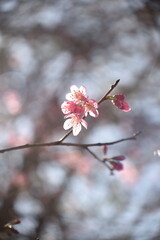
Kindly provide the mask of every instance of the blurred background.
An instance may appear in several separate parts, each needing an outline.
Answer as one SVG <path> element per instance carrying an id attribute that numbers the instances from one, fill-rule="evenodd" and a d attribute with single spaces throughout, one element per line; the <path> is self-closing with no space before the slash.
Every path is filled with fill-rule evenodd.
<path id="1" fill-rule="evenodd" d="M 110 87 L 117 79 L 122 79 L 113 94 L 124 93 L 133 111 L 126 113 L 116 109 L 109 101 L 100 105 L 100 117 L 96 119 L 87 117 L 88 130 L 84 130 L 76 137 L 70 136 L 65 141 L 80 143 L 111 141 L 130 136 L 135 132 L 142 131 L 141 135 L 134 141 L 123 142 L 109 147 L 107 156 L 125 155 L 124 170 L 111 176 L 106 168 L 95 160 L 91 155 L 79 148 L 63 147 L 34 148 L 9 152 L 0 155 L 0 226 L 14 219 L 20 219 L 22 223 L 15 227 L 21 234 L 16 236 L 12 235 L 11 239 L 29 240 L 33 239 L 50 240 L 160 240 L 160 136 L 159 132 L 160 118 L 160 70 L 160 0 L 41 0 L 37 1 L 19 0 L 0 0 L 0 149 L 27 143 L 55 141 L 64 135 L 63 124 L 64 120 L 60 107 L 71 85 L 75 84 L 79 87 L 84 84 L 87 88 L 89 97 L 98 100 L 108 91 Z M 103 156 L 101 147 L 92 149 L 99 156 Z"/>

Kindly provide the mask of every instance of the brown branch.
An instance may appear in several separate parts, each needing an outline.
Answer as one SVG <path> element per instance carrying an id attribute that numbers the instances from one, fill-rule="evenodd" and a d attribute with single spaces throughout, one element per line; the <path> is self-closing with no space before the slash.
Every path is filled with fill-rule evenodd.
<path id="1" fill-rule="evenodd" d="M 102 163 L 102 160 L 93 152 L 87 147 L 84 148 L 96 159 L 100 162 Z"/>
<path id="2" fill-rule="evenodd" d="M 115 83 L 116 84 L 111 85 L 111 87 L 109 91 L 98 101 L 98 104 L 102 103 L 105 99 L 106 101 L 106 98 L 111 92 L 118 84 L 120 80 L 119 78 Z"/>
<path id="3" fill-rule="evenodd" d="M 72 132 L 72 130 L 69 130 L 64 136 L 59 139 L 59 142 L 63 142 Z"/>
<path id="4" fill-rule="evenodd" d="M 58 146 L 67 146 L 80 147 L 84 148 L 91 147 L 107 145 L 111 145 L 119 143 L 125 141 L 132 140 L 136 140 L 136 137 L 141 133 L 139 132 L 136 133 L 131 136 L 132 137 L 124 138 L 115 141 L 109 142 L 97 143 L 93 143 L 83 144 L 75 143 L 65 142 L 65 143 L 60 140 L 59 141 L 43 143 L 27 144 L 14 147 L 7 148 L 3 149 L 0 150 L 0 153 L 2 153 L 10 151 L 23 149 L 37 147 L 41 147 Z"/>
<path id="5" fill-rule="evenodd" d="M 87 147 L 84 148 L 97 160 L 101 163 L 105 165 L 109 170 L 112 175 L 113 171 L 113 167 L 112 169 L 107 163 L 107 161 L 105 161 L 101 160 L 98 156 Z"/>

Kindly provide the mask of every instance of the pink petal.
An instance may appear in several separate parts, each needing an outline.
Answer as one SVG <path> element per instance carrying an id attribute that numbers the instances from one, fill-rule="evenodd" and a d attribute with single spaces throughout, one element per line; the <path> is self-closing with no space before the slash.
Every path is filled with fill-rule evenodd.
<path id="1" fill-rule="evenodd" d="M 74 124 L 73 127 L 73 135 L 76 136 L 78 135 L 82 128 L 80 123 L 76 123 L 78 124 Z"/>
<path id="2" fill-rule="evenodd" d="M 90 116 L 95 117 L 96 115 L 93 110 L 90 110 L 89 113 Z"/>
<path id="3" fill-rule="evenodd" d="M 125 95 L 121 94 L 117 94 L 119 95 L 115 95 L 112 97 L 116 97 L 117 100 L 124 101 L 125 97 Z"/>
<path id="4" fill-rule="evenodd" d="M 75 91 L 79 91 L 78 87 L 75 85 L 73 85 L 70 87 L 71 93 L 74 93 Z"/>
<path id="5" fill-rule="evenodd" d="M 81 93 L 85 96 L 86 96 L 87 90 L 85 86 L 81 86 L 79 90 L 80 90 Z"/>
<path id="6" fill-rule="evenodd" d="M 77 103 L 82 102 L 80 101 L 86 102 L 88 98 L 88 96 L 86 96 L 86 88 L 83 86 L 80 87 L 80 89 L 75 85 L 73 85 L 70 87 L 71 93 L 69 93 L 66 95 L 66 99 L 70 101 L 73 101 Z"/>
<path id="7" fill-rule="evenodd" d="M 122 107 L 122 102 L 118 100 L 112 100 L 112 102 L 117 108 L 121 109 Z"/>
<path id="8" fill-rule="evenodd" d="M 65 101 L 63 104 L 62 102 L 61 109 L 64 114 L 67 114 L 73 112 L 75 108 L 75 103 L 74 103 L 71 101 Z"/>
<path id="9" fill-rule="evenodd" d="M 123 111 L 127 112 L 131 110 L 131 109 L 127 102 L 125 102 L 117 100 L 113 101 L 115 100 L 112 100 L 112 103 L 118 108 Z"/>
<path id="10" fill-rule="evenodd" d="M 66 107 L 66 102 L 65 102 L 61 104 L 61 109 L 64 114 L 65 114 L 69 113 L 68 109 Z"/>
<path id="11" fill-rule="evenodd" d="M 89 111 L 90 116 L 95 117 L 95 118 L 99 116 L 99 114 L 98 110 L 94 109 Z"/>
<path id="12" fill-rule="evenodd" d="M 73 125 L 73 120 L 72 119 L 68 119 L 64 122 L 63 127 L 66 131 L 67 130 L 70 129 Z"/>
<path id="13" fill-rule="evenodd" d="M 111 158 L 114 160 L 121 161 L 125 160 L 125 156 L 121 155 L 122 156 L 117 156 Z"/>
<path id="14" fill-rule="evenodd" d="M 64 117 L 64 119 L 68 118 L 72 118 L 73 116 L 72 112 L 71 114 L 69 113 L 70 114 L 66 114 Z"/>
<path id="15" fill-rule="evenodd" d="M 98 104 L 95 100 L 91 99 L 87 101 L 89 105 L 93 106 L 94 108 L 98 108 Z"/>
<path id="16" fill-rule="evenodd" d="M 98 117 L 99 115 L 99 113 L 97 109 L 98 107 L 98 103 L 94 100 L 91 99 L 89 100 L 85 103 L 85 112 L 86 110 L 85 116 L 87 116 L 89 112 L 90 116 L 94 117 Z"/>
<path id="17" fill-rule="evenodd" d="M 73 113 L 74 112 L 76 114 L 84 115 L 85 113 L 85 108 L 83 106 L 79 105 L 75 105 Z"/>
<path id="18" fill-rule="evenodd" d="M 131 110 L 131 108 L 128 104 L 127 102 L 123 102 L 123 106 L 121 110 L 127 112 Z"/>
<path id="19" fill-rule="evenodd" d="M 70 101 L 74 101 L 75 98 L 74 95 L 75 94 L 69 93 L 67 94 L 66 95 L 66 99 Z"/>
<path id="20" fill-rule="evenodd" d="M 85 112 L 85 117 L 89 116 L 88 115 L 88 111 Z"/>

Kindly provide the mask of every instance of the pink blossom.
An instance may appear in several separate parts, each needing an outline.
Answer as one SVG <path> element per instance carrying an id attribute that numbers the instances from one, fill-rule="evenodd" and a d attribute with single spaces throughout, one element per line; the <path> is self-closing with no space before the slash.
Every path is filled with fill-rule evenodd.
<path id="1" fill-rule="evenodd" d="M 124 101 L 125 99 L 125 95 L 121 94 L 119 94 L 117 95 L 111 96 L 110 98 L 113 104 L 119 109 L 123 111 L 127 112 L 131 110 L 131 108 L 128 104 L 128 103 Z"/>
<path id="2" fill-rule="evenodd" d="M 99 113 L 97 109 L 98 109 L 98 104 L 95 100 L 89 99 L 91 100 L 87 100 L 84 107 L 85 107 L 85 116 L 89 115 L 88 114 L 88 112 L 90 116 L 95 117 L 95 118 L 99 116 Z"/>
<path id="3" fill-rule="evenodd" d="M 85 112 L 85 110 L 83 106 L 81 105 L 76 104 L 75 102 L 70 101 L 66 101 L 62 103 L 61 108 L 63 113 L 66 114 L 72 114 L 70 113 L 81 114 L 79 115 L 84 116 Z"/>
<path id="4" fill-rule="evenodd" d="M 78 135 L 82 128 L 81 123 L 87 130 L 87 122 L 78 114 L 70 114 L 65 117 L 66 118 L 70 118 L 68 119 L 64 122 L 63 128 L 66 130 L 71 129 L 69 128 L 73 128 L 73 135 L 76 136 Z"/>
<path id="5" fill-rule="evenodd" d="M 71 93 L 69 93 L 66 95 L 66 99 L 70 101 L 77 102 L 75 103 L 86 102 L 88 98 L 88 96 L 86 94 L 87 91 L 85 87 L 83 86 L 82 85 L 79 89 L 76 85 L 73 85 L 70 87 Z"/>

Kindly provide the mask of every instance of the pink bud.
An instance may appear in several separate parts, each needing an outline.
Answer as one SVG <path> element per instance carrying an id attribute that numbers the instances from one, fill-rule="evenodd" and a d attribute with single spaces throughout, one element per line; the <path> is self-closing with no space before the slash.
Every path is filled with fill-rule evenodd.
<path id="1" fill-rule="evenodd" d="M 117 94 L 119 95 L 115 95 L 111 98 L 113 98 L 112 101 L 113 104 L 119 109 L 123 111 L 127 112 L 131 110 L 131 108 L 128 103 L 124 101 L 125 97 L 125 95 L 121 94 Z"/>
<path id="2" fill-rule="evenodd" d="M 125 97 L 126 96 L 122 94 L 118 94 L 113 97 L 117 97 L 115 98 L 120 101 L 124 101 Z"/>
<path id="3" fill-rule="evenodd" d="M 123 164 L 119 162 L 110 161 L 112 162 L 109 163 L 111 163 L 114 169 L 115 170 L 119 171 L 123 170 Z"/>
<path id="4" fill-rule="evenodd" d="M 117 156 L 111 158 L 114 160 L 121 161 L 125 160 L 125 156 L 121 155 L 122 156 Z"/>
<path id="5" fill-rule="evenodd" d="M 108 148 L 106 144 L 104 145 L 103 146 L 103 153 L 106 154 L 108 150 Z"/>

